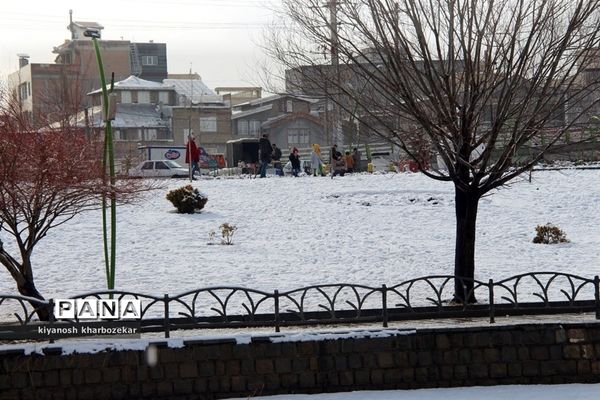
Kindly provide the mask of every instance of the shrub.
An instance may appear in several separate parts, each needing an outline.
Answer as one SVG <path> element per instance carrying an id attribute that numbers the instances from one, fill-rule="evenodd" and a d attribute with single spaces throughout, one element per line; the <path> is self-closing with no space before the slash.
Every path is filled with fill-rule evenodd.
<path id="1" fill-rule="evenodd" d="M 215 243 L 216 232 L 213 230 L 211 230 L 208 235 L 208 238 L 209 240 L 207 244 L 210 245 L 214 245 Z"/>
<path id="2" fill-rule="evenodd" d="M 232 225 L 228 223 L 223 223 L 220 227 L 222 235 L 222 237 L 221 244 L 226 245 L 232 245 L 233 243 L 233 236 L 237 228 L 235 225 Z"/>
<path id="3" fill-rule="evenodd" d="M 189 185 L 173 190 L 168 193 L 166 197 L 176 208 L 179 213 L 185 213 L 192 214 L 197 210 L 199 211 L 203 209 L 208 200 L 208 198 L 190 185 Z"/>
<path id="4" fill-rule="evenodd" d="M 539 225 L 535 228 L 537 234 L 533 240 L 533 243 L 549 244 L 562 243 L 569 242 L 564 232 L 558 227 L 549 223 L 543 226 Z"/>

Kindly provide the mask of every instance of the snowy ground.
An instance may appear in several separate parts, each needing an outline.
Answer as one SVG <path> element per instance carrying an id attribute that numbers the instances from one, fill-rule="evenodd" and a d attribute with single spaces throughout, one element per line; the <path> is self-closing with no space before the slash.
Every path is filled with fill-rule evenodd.
<path id="1" fill-rule="evenodd" d="M 253 400 L 479 400 L 483 399 L 490 400 L 560 400 L 564 399 L 577 400 L 597 400 L 600 395 L 600 384 L 572 384 L 568 385 L 534 385 L 524 386 L 514 385 L 487 387 L 478 387 L 435 389 L 427 389 L 396 391 L 370 391 L 308 395 L 286 395 L 263 397 L 254 397 Z"/>
<path id="2" fill-rule="evenodd" d="M 165 199 L 166 189 L 150 193 L 137 205 L 125 206 L 118 209 L 117 289 L 160 295 L 180 293 L 187 290 L 214 285 L 237 285 L 272 291 L 326 283 L 344 282 L 378 286 L 385 283 L 389 286 L 414 277 L 453 273 L 455 219 L 453 184 L 434 181 L 419 174 L 399 174 L 363 175 L 329 178 L 208 179 L 193 182 L 209 199 L 205 212 L 193 215 L 174 214 L 172 205 Z M 480 201 L 476 261 L 476 279 L 502 278 L 531 271 L 560 271 L 591 277 L 599 272 L 600 206 L 600 170 L 536 171 L 531 182 L 520 180 Z M 33 259 L 37 286 L 46 297 L 64 297 L 105 287 L 99 212 L 89 212 L 50 232 L 36 248 Z M 537 245 L 532 243 L 535 225 L 554 223 L 564 230 L 571 242 L 559 245 Z M 225 222 L 238 226 L 233 246 L 207 245 L 209 232 Z M 0 293 L 15 293 L 15 284 L 3 268 L 0 272 Z M 176 188 L 188 183 L 181 180 L 167 181 L 168 188 Z"/>

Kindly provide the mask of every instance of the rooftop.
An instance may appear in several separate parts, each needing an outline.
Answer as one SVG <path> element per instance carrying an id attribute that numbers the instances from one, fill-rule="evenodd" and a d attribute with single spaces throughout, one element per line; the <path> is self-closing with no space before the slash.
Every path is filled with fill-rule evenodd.
<path id="1" fill-rule="evenodd" d="M 117 90 L 175 90 L 174 86 L 156 82 L 152 81 L 145 80 L 132 75 L 127 78 L 114 84 L 114 88 Z M 100 93 L 102 89 L 98 89 L 87 94 L 89 95 L 92 94 Z"/>

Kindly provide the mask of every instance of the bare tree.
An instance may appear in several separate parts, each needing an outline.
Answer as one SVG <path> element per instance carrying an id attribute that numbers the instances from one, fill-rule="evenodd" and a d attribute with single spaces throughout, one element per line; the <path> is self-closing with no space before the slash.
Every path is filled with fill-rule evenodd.
<path id="1" fill-rule="evenodd" d="M 569 132 L 581 131 L 597 103 L 599 76 L 588 72 L 598 66 L 600 33 L 600 0 L 346 0 L 337 4 L 337 25 L 331 26 L 330 10 L 319 0 L 283 0 L 282 19 L 288 27 L 272 31 L 267 47 L 272 56 L 286 67 L 286 89 L 296 92 L 318 92 L 327 94 L 345 113 L 371 129 L 370 133 L 389 140 L 421 166 L 424 174 L 433 179 L 453 182 L 455 189 L 456 234 L 455 249 L 455 300 L 474 302 L 473 284 L 477 210 L 481 197 L 527 171 Z M 424 147 L 441 158 L 445 167 L 424 168 L 428 161 Z M 330 46 L 336 46 L 340 66 L 329 65 Z"/>
<path id="2" fill-rule="evenodd" d="M 31 256 L 35 247 L 51 230 L 87 210 L 100 208 L 101 195 L 115 195 L 122 203 L 132 199 L 145 188 L 145 184 L 134 180 L 124 180 L 113 186 L 107 183 L 101 161 L 101 143 L 90 139 L 79 130 L 66 127 L 55 129 L 34 130 L 16 102 L 9 100 L 0 111 L 0 234 L 7 234 L 0 238 L 0 262 L 8 271 L 16 283 L 19 293 L 33 298 L 44 299 L 35 285 Z M 47 310 L 38 309 L 37 313 L 39 318 L 44 320 L 48 318 Z"/>

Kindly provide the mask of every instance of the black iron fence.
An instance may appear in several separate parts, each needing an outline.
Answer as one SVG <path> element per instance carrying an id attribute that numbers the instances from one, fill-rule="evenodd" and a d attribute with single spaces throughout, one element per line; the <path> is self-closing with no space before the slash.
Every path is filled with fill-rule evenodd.
<path id="1" fill-rule="evenodd" d="M 163 332 L 168 339 L 172 330 L 191 329 L 273 327 L 278 333 L 282 327 L 309 325 L 372 323 L 380 323 L 386 328 L 391 321 L 446 318 L 485 317 L 493 324 L 497 315 L 508 316 L 595 312 L 596 319 L 600 319 L 600 277 L 588 278 L 561 272 L 535 272 L 513 276 L 497 281 L 491 279 L 487 281 L 457 278 L 465 289 L 464 298 L 471 298 L 473 293 L 477 301 L 473 303 L 454 302 L 455 277 L 443 275 L 416 278 L 393 285 L 371 286 L 347 283 L 315 285 L 284 291 L 267 291 L 241 287 L 206 287 L 174 295 L 157 296 L 127 291 L 98 291 L 71 297 L 71 299 L 138 299 L 142 304 L 139 324 L 141 332 Z M 53 316 L 54 300 L 41 300 L 15 295 L 0 295 L 0 338 L 6 338 L 15 328 L 36 330 L 41 326 L 58 326 L 65 321 L 57 321 Z M 48 321 L 40 321 L 39 315 L 44 315 L 44 310 L 49 317 Z M 88 320 L 80 322 L 77 316 L 68 322 L 94 323 Z"/>

